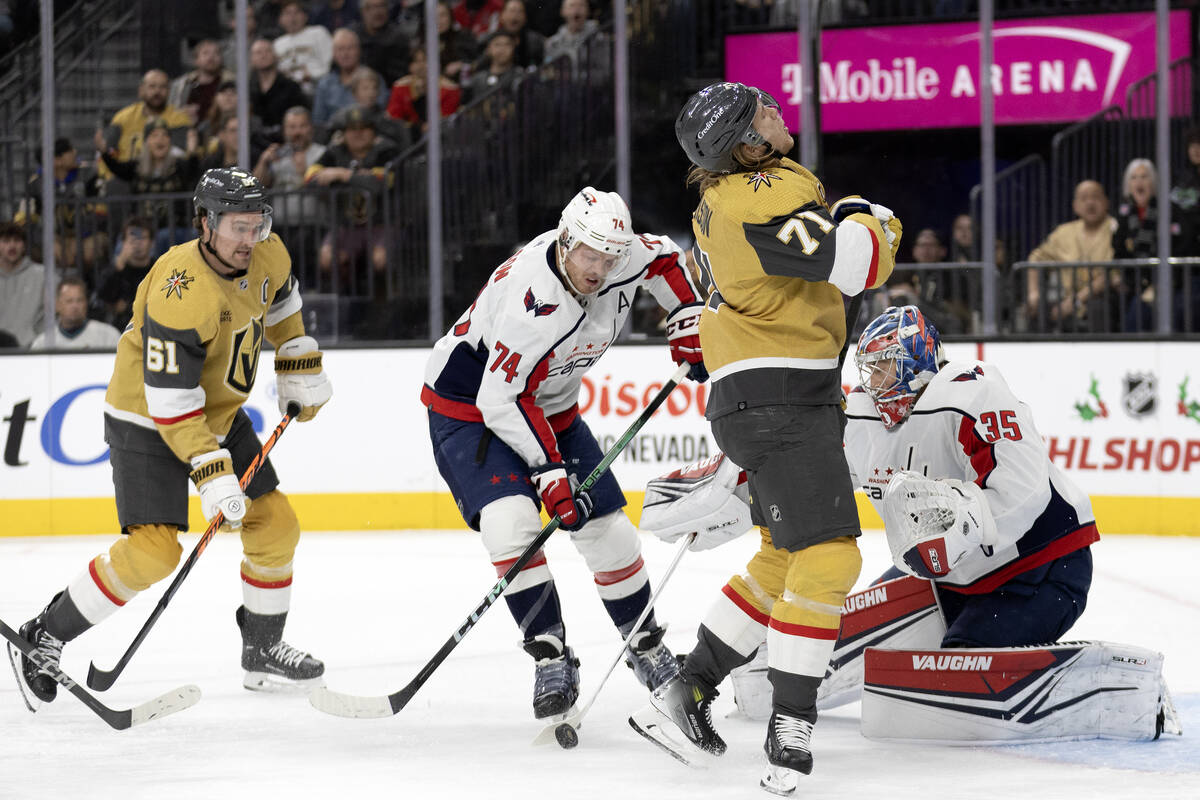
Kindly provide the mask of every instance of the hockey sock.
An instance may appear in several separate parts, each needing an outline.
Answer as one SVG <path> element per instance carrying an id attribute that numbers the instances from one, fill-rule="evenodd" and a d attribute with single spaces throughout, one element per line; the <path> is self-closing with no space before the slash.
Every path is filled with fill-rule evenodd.
<path id="1" fill-rule="evenodd" d="M 562 621 L 560 601 L 554 581 L 550 580 L 530 587 L 524 590 L 505 595 L 505 600 L 525 639 L 553 631 L 562 627 Z"/>
<path id="2" fill-rule="evenodd" d="M 754 654 L 747 657 L 742 655 L 727 645 L 701 624 L 697 633 L 698 643 L 688 655 L 680 671 L 681 678 L 688 683 L 700 682 L 710 687 L 716 688 L 733 669 L 751 660 Z"/>
<path id="3" fill-rule="evenodd" d="M 645 608 L 649 601 L 651 592 L 648 580 L 642 584 L 635 592 L 627 596 L 619 598 L 604 598 L 603 603 L 607 612 L 615 625 L 624 634 L 628 634 L 632 624 Z M 643 625 L 643 629 L 649 629 L 654 627 L 654 618 L 653 610 Z"/>

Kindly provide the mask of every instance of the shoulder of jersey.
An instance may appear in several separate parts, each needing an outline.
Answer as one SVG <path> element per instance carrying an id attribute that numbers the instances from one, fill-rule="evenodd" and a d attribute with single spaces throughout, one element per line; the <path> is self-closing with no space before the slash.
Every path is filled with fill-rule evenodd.
<path id="1" fill-rule="evenodd" d="M 789 168 L 790 160 L 783 165 L 759 172 L 742 172 L 731 175 L 726 181 L 731 190 L 710 200 L 710 205 L 740 217 L 747 217 L 746 222 L 762 222 L 784 214 L 788 214 L 811 202 L 823 203 L 823 188 L 817 179 L 801 167 Z"/>
<path id="2" fill-rule="evenodd" d="M 290 257 L 284 244 L 278 234 L 272 232 L 267 239 L 257 245 L 254 249 L 254 259 L 274 277 L 278 271 L 290 272 Z"/>
<path id="3" fill-rule="evenodd" d="M 544 234 L 527 245 L 510 267 L 505 277 L 492 283 L 492 288 L 504 295 L 504 302 L 514 307 L 506 310 L 527 314 L 531 320 L 552 316 L 562 308 L 564 303 L 570 300 L 570 296 L 553 266 L 547 262 L 546 250 L 553 239 Z"/>
<path id="4" fill-rule="evenodd" d="M 848 417 L 873 419 L 879 422 L 879 416 L 869 395 L 860 388 L 856 388 L 847 395 L 846 402 L 846 413 Z"/>
<path id="5" fill-rule="evenodd" d="M 934 404 L 941 406 L 953 406 L 965 410 L 972 405 L 975 400 L 998 385 L 1003 385 L 1003 379 L 995 366 L 987 363 L 973 360 L 950 361 L 941 368 L 929 386 L 926 393 Z"/>
<path id="6" fill-rule="evenodd" d="M 213 291 L 211 270 L 203 260 L 196 246 L 184 246 L 173 248 L 157 260 L 146 279 L 149 283 L 146 302 L 148 313 L 158 323 L 170 327 L 182 329 L 192 328 L 213 313 L 212 301 Z"/>

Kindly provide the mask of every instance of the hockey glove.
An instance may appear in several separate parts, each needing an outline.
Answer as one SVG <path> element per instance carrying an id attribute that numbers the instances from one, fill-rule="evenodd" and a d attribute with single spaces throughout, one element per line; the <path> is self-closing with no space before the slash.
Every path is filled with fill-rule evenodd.
<path id="1" fill-rule="evenodd" d="M 697 533 L 689 549 L 695 551 L 710 549 L 740 536 L 752 527 L 745 473 L 722 453 L 698 463 L 688 465 L 652 480 L 647 484 L 639 528 L 652 533 L 664 541 L 673 542 L 692 532 Z"/>
<path id="2" fill-rule="evenodd" d="M 211 521 L 220 511 L 229 528 L 235 530 L 239 529 L 247 509 L 247 499 L 233 470 L 230 453 L 227 449 L 222 448 L 193 457 L 190 461 L 191 469 L 190 477 L 200 494 L 202 512 L 206 520 Z"/>
<path id="3" fill-rule="evenodd" d="M 990 548 L 996 540 L 995 524 L 981 489 L 973 483 L 951 479 L 933 480 L 914 472 L 902 470 L 894 475 L 885 491 L 881 507 L 887 538 L 896 567 L 914 576 L 931 579 L 943 578 L 964 559 L 979 547 Z"/>
<path id="4" fill-rule="evenodd" d="M 688 375 L 695 382 L 702 383 L 708 379 L 708 372 L 704 365 L 699 334 L 699 323 L 704 304 L 694 303 L 680 306 L 669 314 L 666 320 L 667 339 L 673 361 L 677 364 L 687 363 L 691 365 Z"/>
<path id="5" fill-rule="evenodd" d="M 586 522 L 592 510 L 591 497 L 585 492 L 581 492 L 577 498 L 573 496 L 572 483 L 562 463 L 552 462 L 531 470 L 532 477 L 547 514 L 558 517 L 563 528 L 569 531 L 579 530 Z"/>
<path id="6" fill-rule="evenodd" d="M 852 215 L 860 213 L 872 216 L 879 221 L 884 233 L 894 261 L 898 251 L 902 234 L 902 226 L 900 221 L 887 207 L 869 202 L 857 195 L 852 195 L 839 200 L 831 207 L 830 212 L 835 221 L 840 223 Z"/>
<path id="7" fill-rule="evenodd" d="M 286 413 L 288 404 L 293 401 L 301 405 L 301 413 L 295 418 L 301 422 L 311 420 L 332 395 L 332 386 L 322 367 L 322 354 L 315 339 L 306 335 L 291 339 L 279 346 L 276 353 L 275 364 L 278 405 L 281 413 Z"/>

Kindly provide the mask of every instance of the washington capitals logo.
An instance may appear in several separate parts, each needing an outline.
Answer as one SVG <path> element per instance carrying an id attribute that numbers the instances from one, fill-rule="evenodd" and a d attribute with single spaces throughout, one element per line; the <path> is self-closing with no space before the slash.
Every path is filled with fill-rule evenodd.
<path id="1" fill-rule="evenodd" d="M 975 380 L 979 377 L 984 375 L 983 371 L 979 366 L 975 366 L 972 370 L 960 374 L 951 380 L 954 382 L 962 382 Z"/>
<path id="2" fill-rule="evenodd" d="M 173 270 L 162 289 L 169 298 L 173 293 L 180 299 L 182 299 L 182 292 L 189 288 L 190 283 L 194 281 L 194 278 L 187 276 L 186 271 L 182 270 Z"/>
<path id="3" fill-rule="evenodd" d="M 558 304 L 550 304 L 537 301 L 533 293 L 531 288 L 529 288 L 524 298 L 525 310 L 533 312 L 535 317 L 546 316 L 552 313 L 558 308 Z"/>
<path id="4" fill-rule="evenodd" d="M 755 172 L 747 176 L 747 183 L 753 186 L 755 193 L 761 185 L 767 188 L 772 188 L 771 180 L 781 180 L 780 176 L 769 173 L 761 172 Z"/>

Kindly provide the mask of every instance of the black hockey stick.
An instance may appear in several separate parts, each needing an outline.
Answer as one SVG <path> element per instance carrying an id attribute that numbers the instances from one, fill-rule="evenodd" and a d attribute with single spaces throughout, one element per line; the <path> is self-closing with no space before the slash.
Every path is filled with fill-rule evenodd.
<path id="1" fill-rule="evenodd" d="M 560 519 L 555 515 L 492 588 L 479 604 L 410 682 L 401 689 L 386 696 L 357 696 L 335 692 L 323 687 L 314 689 L 308 696 L 314 708 L 332 715 L 355 718 L 379 718 L 391 716 L 402 710 L 433 673 L 486 612 L 500 597 L 505 589 L 541 548 L 560 525 Z M 624 434 L 605 454 L 596 467 L 578 487 L 576 494 L 590 490 L 688 372 L 690 365 L 684 362 L 676 371 Z"/>
<path id="2" fill-rule="evenodd" d="M 171 714 L 196 704 L 201 697 L 200 689 L 193 685 L 183 686 L 130 709 L 116 710 L 105 705 L 63 672 L 55 665 L 46 663 L 33 645 L 0 619 L 0 632 L 10 643 L 10 654 L 14 671 L 19 684 L 23 680 L 19 674 L 21 658 L 11 651 L 13 646 L 40 666 L 50 677 L 76 697 L 106 723 L 116 730 L 124 730 Z M 26 705 L 35 710 L 29 699 L 25 698 Z"/>
<path id="3" fill-rule="evenodd" d="M 224 521 L 223 515 L 219 510 L 211 520 L 208 527 L 131 644 L 114 667 L 107 671 L 98 668 L 93 660 L 89 666 L 87 685 L 96 691 L 105 691 L 113 685 L 145 638 Z M 241 477 L 239 483 L 243 491 L 248 487 L 278 440 L 290 423 L 301 411 L 300 404 L 291 402 L 284 416 Z"/>

